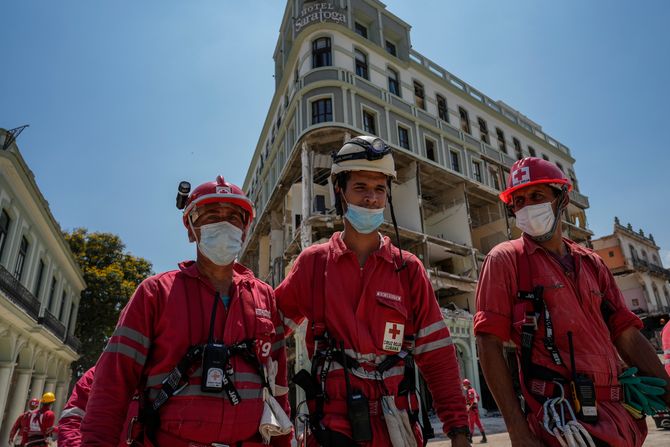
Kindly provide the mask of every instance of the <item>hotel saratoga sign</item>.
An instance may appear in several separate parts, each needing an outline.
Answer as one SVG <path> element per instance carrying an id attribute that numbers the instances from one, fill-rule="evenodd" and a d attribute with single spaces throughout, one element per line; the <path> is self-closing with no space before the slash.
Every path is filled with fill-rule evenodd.
<path id="1" fill-rule="evenodd" d="M 346 24 L 346 16 L 342 9 L 329 2 L 312 2 L 304 5 L 297 18 L 295 18 L 295 24 L 294 33 L 297 34 L 305 27 L 313 23 L 329 22 L 341 24 Z"/>

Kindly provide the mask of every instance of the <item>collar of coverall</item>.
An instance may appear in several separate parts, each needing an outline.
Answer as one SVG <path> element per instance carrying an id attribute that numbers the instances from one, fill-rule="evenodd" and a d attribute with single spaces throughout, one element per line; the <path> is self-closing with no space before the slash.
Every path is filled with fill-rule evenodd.
<path id="1" fill-rule="evenodd" d="M 254 277 L 252 271 L 236 261 L 233 267 L 233 283 L 236 283 L 244 281 L 251 281 Z M 191 260 L 179 263 L 179 270 L 188 276 L 195 278 L 203 278 L 203 276 L 198 269 L 195 261 Z"/>
<path id="2" fill-rule="evenodd" d="M 564 237 L 562 239 L 566 244 L 566 246 L 570 254 L 575 255 L 585 256 L 589 254 L 589 253 L 585 248 L 573 241 Z M 524 241 L 524 245 L 526 250 L 529 254 L 534 254 L 536 250 L 540 249 L 541 245 L 535 241 L 529 236 L 524 233 L 522 236 Z"/>
<path id="3" fill-rule="evenodd" d="M 389 237 L 385 236 L 382 236 L 379 249 L 371 253 L 371 256 L 377 256 L 389 263 L 394 264 L 394 255 L 399 257 L 399 252 L 392 244 Z M 329 244 L 335 260 L 337 261 L 340 256 L 353 251 L 347 247 L 341 237 L 342 232 L 335 232 L 331 238 Z"/>

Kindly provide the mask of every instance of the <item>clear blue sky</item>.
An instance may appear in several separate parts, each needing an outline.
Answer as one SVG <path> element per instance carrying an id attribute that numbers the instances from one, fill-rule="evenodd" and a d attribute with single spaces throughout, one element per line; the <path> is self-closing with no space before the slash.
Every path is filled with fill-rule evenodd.
<path id="1" fill-rule="evenodd" d="M 185 179 L 196 185 L 221 173 L 234 183 L 242 184 L 274 89 L 272 56 L 285 3 L 280 0 L 246 1 L 90 1 L 4 0 L 0 30 L 0 128 L 31 124 L 17 142 L 54 214 L 65 230 L 80 227 L 119 234 L 133 254 L 149 259 L 157 272 L 173 268 L 177 261 L 194 256 L 174 204 L 177 181 Z M 545 131 L 572 149 L 581 189 L 592 201 L 586 217 L 597 237 L 611 232 L 614 214 L 653 235 L 663 250 L 665 265 L 670 267 L 670 205 L 667 197 L 670 160 L 668 126 L 670 99 L 670 2 L 655 0 L 633 2 L 616 0 L 516 1 L 387 0 L 388 9 L 413 26 L 412 47 L 493 98 L 503 100 L 543 126 Z"/>

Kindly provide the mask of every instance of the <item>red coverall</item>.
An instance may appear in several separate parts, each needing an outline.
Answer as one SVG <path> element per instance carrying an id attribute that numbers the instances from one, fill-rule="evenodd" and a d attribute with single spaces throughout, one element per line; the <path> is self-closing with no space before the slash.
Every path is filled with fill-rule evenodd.
<path id="1" fill-rule="evenodd" d="M 618 384 L 618 376 L 624 367 L 612 342 L 626 329 L 631 327 L 642 328 L 642 322 L 628 309 L 612 275 L 602 260 L 591 251 L 567 239 L 563 239 L 574 261 L 575 273 L 566 273 L 560 262 L 535 242 L 524 236 L 522 240 L 532 273 L 532 286 L 544 285 L 544 301 L 549 310 L 554 330 L 554 342 L 565 365 L 554 365 L 543 341 L 545 334 L 544 319 L 539 317 L 532 350 L 532 363 L 551 369 L 564 378 L 572 377 L 567 331 L 573 332 L 576 368 L 578 372 L 588 375 L 597 386 L 605 387 Z M 474 325 L 475 334 L 492 334 L 504 341 L 511 340 L 520 348 L 520 330 L 527 304 L 516 299 L 519 281 L 516 252 L 511 242 L 504 242 L 495 247 L 486 257 L 479 280 L 477 295 L 477 310 Z M 598 421 L 594 424 L 582 423 L 593 436 L 613 447 L 641 446 L 647 434 L 644 419 L 638 424 L 618 401 L 598 401 Z M 524 384 L 524 378 L 520 376 L 524 398 L 531 409 L 527 417 L 531 430 L 548 445 L 559 446 L 557 440 L 542 428 L 542 409 Z M 612 314 L 606 324 L 601 308 L 603 298 L 609 301 Z"/>
<path id="2" fill-rule="evenodd" d="M 35 447 L 46 446 L 46 438 L 54 431 L 55 413 L 46 407 L 41 407 L 41 408 L 28 412 L 26 417 L 28 426 L 28 429 L 22 432 L 22 445 L 25 445 L 27 442 L 39 440 L 45 440 L 43 443 L 30 444 Z"/>
<path id="3" fill-rule="evenodd" d="M 478 406 L 479 398 L 478 394 L 474 388 L 470 387 L 466 392 L 466 405 L 468 412 L 468 417 L 469 429 L 472 435 L 473 434 L 475 425 L 479 428 L 480 433 L 484 433 L 484 429 L 480 420 Z"/>
<path id="4" fill-rule="evenodd" d="M 403 251 L 402 256 L 408 267 L 399 272 L 395 271 L 400 262 L 399 250 L 392 245 L 388 237 L 384 237 L 379 249 L 369 256 L 364 266 L 360 267 L 356 254 L 347 248 L 341 238 L 341 233 L 335 232 L 328 243 L 311 246 L 303 251 L 297 259 L 290 273 L 276 290 L 278 304 L 290 329 L 294 329 L 305 318 L 313 321 L 314 309 L 313 300 L 325 300 L 325 323 L 330 337 L 343 342 L 347 353 L 360 361 L 365 371 L 373 371 L 376 364 L 395 351 L 384 349 L 394 342 L 402 342 L 403 336 L 415 335 L 414 355 L 416 363 L 427 382 L 433 397 L 435 408 L 444 425 L 445 433 L 454 427 L 467 427 L 467 419 L 454 347 L 423 265 L 413 254 Z M 322 424 L 328 428 L 351 436 L 351 429 L 346 414 L 346 390 L 342 366 L 334 362 L 326 379 L 326 392 L 329 398 L 325 403 Z M 360 378 L 350 373 L 351 388 L 361 390 L 375 409 L 382 394 L 378 381 Z M 373 441 L 367 445 L 388 446 L 390 442 L 385 425 L 380 415 L 373 412 L 371 416 Z M 403 378 L 404 370 L 402 361 L 389 371 L 384 383 L 390 394 L 397 397 L 398 385 Z M 316 290 L 314 275 L 323 275 L 324 271 L 313 271 L 319 251 L 328 255 L 323 290 Z M 306 336 L 309 355 L 313 353 L 313 332 L 308 328 Z M 396 398 L 398 408 L 407 408 L 407 400 Z"/>
<path id="5" fill-rule="evenodd" d="M 82 377 L 76 383 L 71 395 L 64 408 L 60 416 L 59 421 L 58 444 L 63 446 L 72 447 L 79 447 L 81 444 L 81 433 L 80 429 L 82 420 L 85 414 L 89 396 L 94 377 L 95 367 L 86 371 Z"/>
<path id="6" fill-rule="evenodd" d="M 149 388 L 149 398 L 154 399 L 160 390 L 162 381 L 184 356 L 191 345 L 207 343 L 215 290 L 207 279 L 201 275 L 193 261 L 180 264 L 180 269 L 153 276 L 142 283 L 122 312 L 117 326 L 97 364 L 95 377 L 82 426 L 83 446 L 117 446 L 130 400 L 137 389 Z M 167 447 L 216 443 L 236 445 L 262 445 L 258 430 L 263 408 L 261 381 L 257 369 L 239 356 L 233 356 L 230 361 L 234 372 L 232 380 L 242 400 L 237 406 L 231 405 L 226 393 L 207 393 L 200 391 L 201 369 L 195 364 L 187 387 L 168 400 L 160 409 L 160 427 L 156 434 L 158 446 Z M 271 359 L 278 362 L 277 385 L 286 386 L 286 354 L 282 326 L 271 287 L 255 278 L 250 270 L 235 263 L 229 309 L 218 303 L 215 324 L 215 339 L 230 345 L 248 339 L 256 339 L 258 359 L 264 364 Z M 274 446 L 288 446 L 291 438 L 287 435 L 272 440 Z M 276 397 L 285 410 L 289 414 L 288 396 Z"/>
<path id="7" fill-rule="evenodd" d="M 17 434 L 20 434 L 22 439 L 22 444 L 25 435 L 23 434 L 26 433 L 26 435 L 29 428 L 29 420 L 28 415 L 31 413 L 28 411 L 19 416 L 14 423 L 10 432 L 9 439 L 9 444 L 14 446 L 14 439 Z"/>
<path id="8" fill-rule="evenodd" d="M 663 358 L 663 362 L 666 372 L 670 373 L 670 324 L 666 323 L 662 332 L 662 338 Z"/>

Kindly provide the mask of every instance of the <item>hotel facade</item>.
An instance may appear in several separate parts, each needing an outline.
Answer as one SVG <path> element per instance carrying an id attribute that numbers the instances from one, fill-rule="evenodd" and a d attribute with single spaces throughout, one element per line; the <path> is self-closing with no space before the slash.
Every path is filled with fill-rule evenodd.
<path id="1" fill-rule="evenodd" d="M 341 218 L 336 216 L 330 176 L 331 156 L 349 137 L 374 134 L 392 145 L 398 175 L 392 190 L 402 247 L 418 256 L 423 262 L 455 344 L 462 373 L 480 390 L 480 376 L 472 327 L 476 283 L 485 254 L 498 243 L 520 235 L 497 195 L 504 187 L 511 166 L 520 157 L 539 156 L 556 164 L 576 186 L 562 220 L 565 235 L 578 242 L 587 242 L 592 235 L 585 222 L 589 199 L 580 192 L 571 151 L 555 138 L 546 134 L 540 125 L 503 102 L 495 100 L 413 49 L 409 25 L 376 0 L 345 0 L 313 1 L 291 0 L 286 5 L 274 54 L 275 92 L 243 187 L 257 206 L 257 216 L 246 240 L 240 260 L 262 279 L 277 287 L 302 249 L 312 244 L 326 242 L 333 232 L 342 228 Z M 301 334 L 296 334 L 295 356 L 290 358 L 298 369 L 307 363 Z M 391 237 L 390 213 L 381 231 Z"/>

